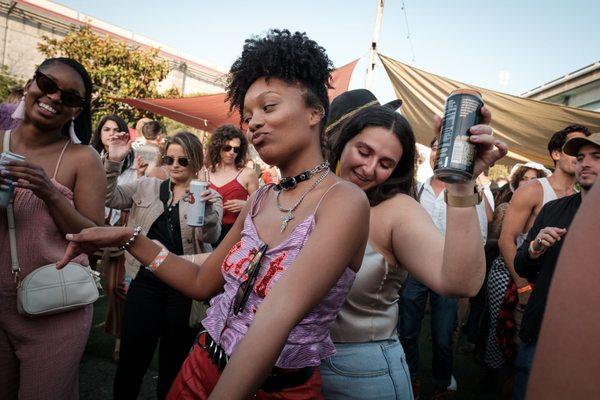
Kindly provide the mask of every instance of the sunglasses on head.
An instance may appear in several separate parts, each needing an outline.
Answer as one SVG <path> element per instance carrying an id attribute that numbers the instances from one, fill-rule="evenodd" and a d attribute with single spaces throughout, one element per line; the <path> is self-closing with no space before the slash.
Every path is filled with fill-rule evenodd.
<path id="1" fill-rule="evenodd" d="M 166 155 L 162 157 L 162 159 L 163 163 L 170 166 L 174 164 L 176 160 L 179 165 L 183 167 L 187 167 L 190 163 L 189 158 L 185 157 L 174 157 Z"/>
<path id="2" fill-rule="evenodd" d="M 263 244 L 256 253 L 246 269 L 244 274 L 248 278 L 243 282 L 241 283 L 235 295 L 233 311 L 234 315 L 238 315 L 244 308 L 248 300 L 260 269 L 260 262 L 267 249 L 267 245 Z"/>
<path id="3" fill-rule="evenodd" d="M 226 152 L 230 152 L 232 149 L 234 153 L 237 154 L 240 152 L 240 146 L 235 147 L 235 146 L 228 145 L 224 145 L 223 147 L 222 145 L 222 151 Z"/>
<path id="4" fill-rule="evenodd" d="M 59 92 L 61 102 L 66 106 L 75 108 L 84 107 L 85 103 L 85 99 L 78 94 L 60 89 L 57 83 L 52 79 L 46 75 L 39 71 L 37 71 L 34 76 L 34 79 L 37 86 L 43 93 L 47 95 L 52 94 Z"/>

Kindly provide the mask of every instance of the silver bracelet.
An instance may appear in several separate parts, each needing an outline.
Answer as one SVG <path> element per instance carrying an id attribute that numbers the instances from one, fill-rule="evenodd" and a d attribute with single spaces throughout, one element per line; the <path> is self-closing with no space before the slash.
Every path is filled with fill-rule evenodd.
<path id="1" fill-rule="evenodd" d="M 123 245 L 119 246 L 119 249 L 123 251 L 127 250 L 134 242 L 137 238 L 141 232 L 142 228 L 141 226 L 137 226 L 134 230 L 133 236 L 129 238 Z"/>

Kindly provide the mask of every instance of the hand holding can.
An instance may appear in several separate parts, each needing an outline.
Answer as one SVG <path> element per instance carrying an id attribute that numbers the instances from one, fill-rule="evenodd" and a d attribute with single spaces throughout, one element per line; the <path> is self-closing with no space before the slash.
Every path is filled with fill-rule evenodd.
<path id="1" fill-rule="evenodd" d="M 189 192 L 187 202 L 188 202 L 187 225 L 193 227 L 202 227 L 204 224 L 204 218 L 206 202 L 202 196 L 202 193 L 208 189 L 208 182 L 194 179 L 190 183 Z"/>

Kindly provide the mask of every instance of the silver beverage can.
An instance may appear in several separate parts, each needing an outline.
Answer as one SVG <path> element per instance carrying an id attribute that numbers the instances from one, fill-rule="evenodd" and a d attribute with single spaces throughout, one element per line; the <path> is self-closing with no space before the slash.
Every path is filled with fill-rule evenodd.
<path id="1" fill-rule="evenodd" d="M 190 182 L 188 200 L 187 225 L 193 227 L 201 227 L 204 225 L 205 201 L 201 201 L 201 194 L 208 189 L 209 183 L 201 180 L 195 179 Z"/>
<path id="2" fill-rule="evenodd" d="M 13 185 L 0 184 L 0 207 L 5 208 L 9 205 L 13 194 Z M 5 162 L 12 161 L 24 161 L 25 157 L 15 153 L 9 152 L 4 152 L 0 154 L 0 163 Z M 0 169 L 3 169 L 3 166 L 0 164 Z"/>
<path id="3" fill-rule="evenodd" d="M 473 126 L 482 123 L 481 110 L 484 104 L 480 93 L 470 89 L 457 89 L 452 92 L 446 101 L 440 136 L 438 143 L 438 150 L 434 170 L 435 176 L 447 183 L 456 183 L 473 179 L 473 172 L 475 157 L 475 145 L 469 141 L 470 134 L 469 129 Z"/>

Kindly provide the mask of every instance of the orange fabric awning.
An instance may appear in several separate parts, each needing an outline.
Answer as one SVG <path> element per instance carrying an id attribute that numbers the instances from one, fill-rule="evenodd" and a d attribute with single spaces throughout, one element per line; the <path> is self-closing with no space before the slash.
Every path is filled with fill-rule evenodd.
<path id="1" fill-rule="evenodd" d="M 115 99 L 137 108 L 161 115 L 192 127 L 207 131 L 212 131 L 222 124 L 232 124 L 238 127 L 240 119 L 237 112 L 230 113 L 225 93 L 184 98 L 166 99 L 139 99 L 125 98 Z M 358 59 L 332 71 L 332 89 L 329 89 L 329 96 L 331 100 L 348 89 L 351 76 Z"/>

